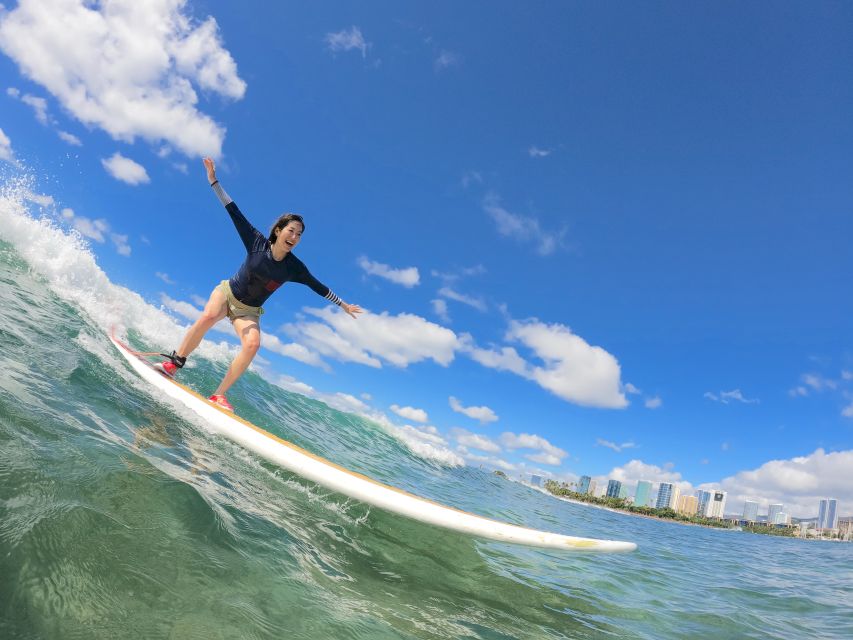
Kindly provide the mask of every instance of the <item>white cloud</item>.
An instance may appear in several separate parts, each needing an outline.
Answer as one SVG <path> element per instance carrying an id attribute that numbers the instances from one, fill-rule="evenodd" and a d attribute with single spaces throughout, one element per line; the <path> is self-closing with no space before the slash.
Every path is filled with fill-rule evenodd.
<path id="1" fill-rule="evenodd" d="M 23 103 L 26 104 L 32 108 L 36 118 L 42 125 L 49 125 L 49 119 L 47 111 L 47 103 L 45 99 L 40 97 L 34 96 L 29 94 L 25 94 L 20 98 Z"/>
<path id="2" fill-rule="evenodd" d="M 823 391 L 827 389 L 834 390 L 838 387 L 838 383 L 834 380 L 825 377 L 819 374 L 810 373 L 802 375 L 802 380 L 804 384 L 819 392 Z"/>
<path id="3" fill-rule="evenodd" d="M 509 450 L 524 449 L 532 449 L 540 452 L 537 454 L 529 454 L 524 457 L 538 463 L 552 465 L 559 465 L 568 454 L 567 452 L 553 445 L 546 439 L 537 435 L 524 433 L 518 434 L 508 432 L 504 432 L 500 437 L 500 443 Z"/>
<path id="4" fill-rule="evenodd" d="M 853 418 L 853 402 L 851 402 L 851 403 L 842 409 L 842 416 L 849 418 Z"/>
<path id="5" fill-rule="evenodd" d="M 70 133 L 65 131 L 60 130 L 56 132 L 60 138 L 65 142 L 73 146 L 82 146 L 81 140 L 76 136 Z"/>
<path id="6" fill-rule="evenodd" d="M 512 320 L 505 338 L 521 343 L 532 351 L 544 364 L 540 366 L 528 364 L 511 348 L 505 347 L 499 352 L 468 348 L 471 357 L 485 366 L 509 370 L 534 381 L 560 398 L 579 405 L 606 408 L 623 408 L 628 405 L 620 379 L 621 369 L 615 357 L 600 347 L 590 345 L 564 325 L 543 323 L 535 319 L 521 322 Z"/>
<path id="7" fill-rule="evenodd" d="M 360 256 L 357 261 L 358 265 L 369 275 L 375 275 L 405 287 L 410 288 L 418 285 L 420 281 L 419 271 L 416 267 L 412 267 L 397 269 L 381 263 L 372 261 L 364 256 Z"/>
<path id="8" fill-rule="evenodd" d="M 674 484 L 684 493 L 693 490 L 691 483 L 685 481 L 680 473 L 672 470 L 671 465 L 659 466 L 646 463 L 638 459 L 633 459 L 624 465 L 613 468 L 607 476 L 600 476 L 595 479 L 600 483 L 612 479 L 617 480 L 625 484 L 636 486 L 637 481 L 643 480 L 655 483 L 665 482 Z"/>
<path id="9" fill-rule="evenodd" d="M 2 129 L 0 127 L 0 159 L 9 163 L 17 165 L 18 164 L 11 146 L 11 141 Z"/>
<path id="10" fill-rule="evenodd" d="M 127 257 L 131 255 L 131 248 L 128 242 L 128 236 L 123 234 L 111 233 L 110 238 L 119 254 Z"/>
<path id="11" fill-rule="evenodd" d="M 447 286 L 440 288 L 437 294 L 445 298 L 456 301 L 483 312 L 487 312 L 487 305 L 482 299 L 476 298 L 462 294 Z"/>
<path id="12" fill-rule="evenodd" d="M 646 398 L 644 404 L 646 408 L 651 409 L 656 409 L 661 407 L 663 403 L 662 399 L 658 396 Z"/>
<path id="13" fill-rule="evenodd" d="M 643 392 L 631 383 L 626 383 L 624 386 L 624 391 L 629 394 L 634 395 L 638 395 Z"/>
<path id="14" fill-rule="evenodd" d="M 490 453 L 500 453 L 501 447 L 489 437 L 482 435 L 473 433 L 464 429 L 459 428 L 455 428 L 451 430 L 452 437 L 461 445 L 464 447 Z"/>
<path id="15" fill-rule="evenodd" d="M 565 232 L 554 233 L 543 230 L 538 220 L 532 217 L 510 212 L 501 205 L 500 199 L 495 193 L 490 193 L 483 199 L 483 210 L 489 214 L 497 225 L 497 229 L 500 234 L 520 241 L 530 241 L 535 243 L 537 252 L 542 255 L 548 255 L 552 253 L 561 245 Z"/>
<path id="16" fill-rule="evenodd" d="M 367 55 L 367 51 L 372 44 L 366 42 L 359 27 L 353 26 L 348 29 L 344 29 L 338 32 L 332 33 L 327 33 L 324 39 L 330 51 L 337 52 L 355 50 L 361 51 L 363 59 Z"/>
<path id="17" fill-rule="evenodd" d="M 307 321 L 286 325 L 282 330 L 319 353 L 346 362 L 354 362 L 377 368 L 381 367 L 383 361 L 402 368 L 424 360 L 431 360 L 443 366 L 449 365 L 454 359 L 459 340 L 454 332 L 415 315 L 404 313 L 393 316 L 386 312 L 378 314 L 366 312 L 357 321 L 331 307 L 319 309 L 306 308 L 305 312 L 317 318 L 320 322 Z"/>
<path id="18" fill-rule="evenodd" d="M 18 64 L 22 74 L 43 86 L 73 115 L 87 125 L 100 127 L 115 139 L 131 143 L 137 136 L 156 144 L 166 140 L 189 156 L 220 155 L 225 130 L 197 109 L 198 97 L 192 85 L 234 99 L 242 98 L 246 85 L 238 76 L 233 58 L 221 45 L 216 22 L 211 16 L 199 24 L 184 13 L 187 0 L 115 0 L 97 4 L 84 0 L 21 0 L 16 8 L 0 16 L 0 48 Z"/>
<path id="19" fill-rule="evenodd" d="M 101 163 L 110 175 L 116 179 L 131 185 L 136 185 L 150 182 L 150 179 L 144 167 L 131 159 L 125 157 L 116 151 L 109 159 L 102 159 Z"/>
<path id="20" fill-rule="evenodd" d="M 159 272 L 155 272 L 155 276 L 160 279 L 165 283 L 169 285 L 174 285 L 175 281 L 171 279 L 167 273 Z"/>
<path id="21" fill-rule="evenodd" d="M 542 149 L 533 145 L 528 148 L 528 155 L 535 158 L 546 157 L 552 154 L 552 150 L 548 149 Z"/>
<path id="22" fill-rule="evenodd" d="M 746 499 L 756 499 L 764 505 L 775 503 L 784 503 L 787 512 L 797 517 L 815 517 L 820 499 L 832 497 L 839 500 L 839 511 L 846 516 L 853 511 L 853 450 L 826 453 L 825 449 L 818 449 L 809 455 L 785 460 L 770 461 L 753 470 L 742 471 L 721 481 L 718 486 L 729 492 L 729 505 L 735 504 Z M 727 507 L 727 512 L 737 512 L 737 508 Z"/>
<path id="23" fill-rule="evenodd" d="M 452 395 L 449 399 L 449 403 L 454 412 L 460 413 L 472 419 L 477 420 L 482 424 L 498 421 L 499 418 L 492 409 L 486 406 L 477 406 L 465 407 Z"/>
<path id="24" fill-rule="evenodd" d="M 798 386 L 788 391 L 790 396 L 795 397 L 804 397 L 808 396 L 808 390 L 803 386 Z"/>
<path id="25" fill-rule="evenodd" d="M 502 347 L 499 349 L 483 349 L 466 343 L 464 346 L 465 351 L 473 360 L 486 367 L 498 370 L 508 371 L 529 379 L 528 364 L 518 353 L 513 347 Z"/>
<path id="26" fill-rule="evenodd" d="M 303 345 L 296 343 L 285 343 L 276 335 L 269 333 L 264 333 L 261 340 L 261 346 L 265 349 L 308 365 L 318 367 L 326 371 L 330 371 L 330 367 L 320 357 L 317 353 L 311 351 Z"/>
<path id="27" fill-rule="evenodd" d="M 390 408 L 394 413 L 407 420 L 423 424 L 429 421 L 428 415 L 426 411 L 408 406 L 402 407 L 394 403 Z"/>
<path id="28" fill-rule="evenodd" d="M 601 446 L 612 449 L 616 452 L 621 452 L 622 450 L 636 447 L 636 444 L 632 442 L 627 442 L 619 444 L 599 438 L 596 441 L 597 446 Z"/>
<path id="29" fill-rule="evenodd" d="M 446 301 L 442 299 L 432 299 L 431 303 L 433 311 L 443 322 L 450 323 L 451 319 L 448 312 L 448 306 Z"/>
<path id="30" fill-rule="evenodd" d="M 442 50 L 435 60 L 434 63 L 434 68 L 437 73 L 452 66 L 458 65 L 460 61 L 460 57 L 455 53 L 446 50 Z"/>
<path id="31" fill-rule="evenodd" d="M 740 389 L 735 389 L 731 391 L 722 391 L 718 394 L 707 392 L 702 396 L 708 399 L 725 404 L 728 404 L 733 401 L 736 401 L 747 404 L 755 404 L 759 403 L 759 399 L 750 399 L 745 397 Z"/>
<path id="32" fill-rule="evenodd" d="M 848 370 L 842 370 L 841 375 L 842 379 L 846 381 L 850 381 L 853 380 L 853 372 L 852 372 Z"/>
<path id="33" fill-rule="evenodd" d="M 38 194 L 29 190 L 25 190 L 23 194 L 24 199 L 28 201 L 36 204 L 43 208 L 52 207 L 56 204 L 52 196 L 44 194 Z"/>

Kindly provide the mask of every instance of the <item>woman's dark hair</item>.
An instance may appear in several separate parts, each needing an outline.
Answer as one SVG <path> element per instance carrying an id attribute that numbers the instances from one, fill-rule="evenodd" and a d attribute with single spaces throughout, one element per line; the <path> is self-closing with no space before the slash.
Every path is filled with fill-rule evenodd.
<path id="1" fill-rule="evenodd" d="M 305 229 L 305 224 L 302 216 L 294 213 L 287 213 L 282 215 L 281 215 L 273 225 L 270 231 L 268 241 L 269 239 L 270 244 L 274 244 L 276 240 L 276 236 L 275 232 L 285 227 L 289 222 L 294 221 L 299 222 L 302 226 L 303 233 Z"/>

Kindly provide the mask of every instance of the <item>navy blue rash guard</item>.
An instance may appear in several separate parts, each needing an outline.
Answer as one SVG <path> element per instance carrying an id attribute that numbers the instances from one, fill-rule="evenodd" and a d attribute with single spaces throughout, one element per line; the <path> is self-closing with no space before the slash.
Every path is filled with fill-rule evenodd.
<path id="1" fill-rule="evenodd" d="M 273 259 L 270 243 L 266 236 L 253 227 L 217 181 L 212 185 L 215 193 L 227 210 L 247 250 L 247 257 L 237 272 L 229 281 L 230 288 L 236 299 L 248 306 L 259 307 L 284 283 L 290 281 L 298 282 L 311 288 L 314 292 L 336 304 L 340 305 L 343 301 L 310 273 L 304 263 L 289 251 L 281 261 Z"/>

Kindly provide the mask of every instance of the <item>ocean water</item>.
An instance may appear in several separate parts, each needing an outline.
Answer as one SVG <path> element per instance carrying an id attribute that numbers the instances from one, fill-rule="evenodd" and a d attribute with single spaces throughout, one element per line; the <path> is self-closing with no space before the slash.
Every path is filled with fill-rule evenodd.
<path id="1" fill-rule="evenodd" d="M 853 546 L 774 538 L 646 520 L 559 500 L 481 469 L 454 465 L 440 451 L 417 445 L 392 429 L 277 386 L 273 376 L 249 372 L 229 396 L 244 417 L 313 452 L 382 481 L 453 506 L 516 523 L 574 535 L 635 541 L 639 551 L 616 555 L 588 555 L 527 548 L 465 537 L 382 512 L 315 486 L 209 433 L 196 415 L 154 395 L 113 350 L 105 334 L 115 324 L 138 349 L 170 349 L 184 328 L 154 304 L 110 281 L 80 238 L 63 231 L 24 199 L 22 185 L 8 185 L 0 198 L 0 639 L 53 638 L 305 638 L 340 639 L 467 638 L 853 638 Z M 212 388 L 224 372 L 231 351 L 222 344 L 206 344 L 184 380 L 203 392 Z"/>

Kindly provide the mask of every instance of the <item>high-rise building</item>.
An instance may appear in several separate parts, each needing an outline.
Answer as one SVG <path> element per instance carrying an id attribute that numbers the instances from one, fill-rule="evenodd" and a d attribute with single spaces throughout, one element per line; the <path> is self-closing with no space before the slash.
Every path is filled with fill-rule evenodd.
<path id="1" fill-rule="evenodd" d="M 606 491 L 606 496 L 611 497 L 618 498 L 623 484 L 619 481 L 610 479 L 608 483 Z"/>
<path id="2" fill-rule="evenodd" d="M 618 497 L 622 499 L 628 499 L 629 497 L 628 488 L 626 484 L 622 483 L 621 487 L 620 488 Z"/>
<path id="3" fill-rule="evenodd" d="M 651 497 L 652 483 L 648 481 L 639 481 L 635 493 L 634 505 L 639 506 L 649 506 Z"/>
<path id="4" fill-rule="evenodd" d="M 743 513 L 743 520 L 755 522 L 758 518 L 758 503 L 754 501 L 747 500 L 744 502 Z"/>
<path id="5" fill-rule="evenodd" d="M 677 504 L 677 502 L 680 492 L 679 488 L 671 483 L 660 483 L 658 495 L 656 503 L 656 508 L 667 508 L 674 509 Z"/>
<path id="6" fill-rule="evenodd" d="M 776 514 L 775 522 L 774 520 L 773 524 L 778 524 L 785 525 L 790 524 L 790 515 L 784 512 L 780 512 Z"/>
<path id="7" fill-rule="evenodd" d="M 727 492 L 719 490 L 714 490 L 710 492 L 711 496 L 706 509 L 705 516 L 711 518 L 723 518 L 727 496 Z"/>
<path id="8" fill-rule="evenodd" d="M 711 492 L 709 491 L 699 489 L 695 492 L 698 502 L 697 510 L 697 514 L 701 516 L 707 516 L 708 505 L 710 501 L 711 497 Z"/>
<path id="9" fill-rule="evenodd" d="M 580 477 L 577 487 L 577 492 L 583 494 L 587 493 L 589 490 L 591 480 L 591 476 L 585 475 Z"/>
<path id="10" fill-rule="evenodd" d="M 698 507 L 698 500 L 696 496 L 681 495 L 678 499 L 676 510 L 679 513 L 686 515 L 695 515 Z"/>
<path id="11" fill-rule="evenodd" d="M 834 529 L 838 528 L 837 499 L 822 499 L 819 504 L 819 512 L 817 526 L 818 529 Z"/>
<path id="12" fill-rule="evenodd" d="M 591 480 L 589 484 L 588 491 L 586 492 L 590 495 L 591 495 L 595 496 L 597 491 L 597 483 L 595 480 Z"/>
<path id="13" fill-rule="evenodd" d="M 769 508 L 767 521 L 770 526 L 776 524 L 776 516 L 783 511 L 785 505 L 781 504 L 770 504 Z"/>
<path id="14" fill-rule="evenodd" d="M 540 475 L 532 474 L 531 477 L 531 484 L 535 486 L 541 487 L 543 482 L 542 478 Z"/>

